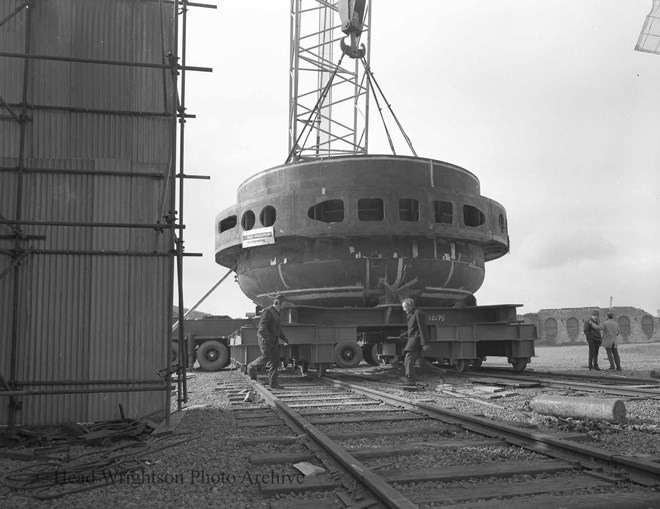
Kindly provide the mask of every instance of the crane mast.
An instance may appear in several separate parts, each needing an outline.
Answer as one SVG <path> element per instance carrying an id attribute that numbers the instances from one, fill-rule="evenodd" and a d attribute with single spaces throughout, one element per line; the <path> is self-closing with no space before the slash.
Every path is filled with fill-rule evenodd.
<path id="1" fill-rule="evenodd" d="M 368 153 L 369 84 L 366 77 L 362 58 L 369 62 L 371 0 L 343 0 L 335 1 L 313 0 L 291 0 L 291 32 L 289 88 L 290 103 L 289 112 L 289 154 L 295 154 L 294 160 L 299 160 L 348 155 L 363 155 Z M 366 39 L 366 46 L 357 43 Z"/>

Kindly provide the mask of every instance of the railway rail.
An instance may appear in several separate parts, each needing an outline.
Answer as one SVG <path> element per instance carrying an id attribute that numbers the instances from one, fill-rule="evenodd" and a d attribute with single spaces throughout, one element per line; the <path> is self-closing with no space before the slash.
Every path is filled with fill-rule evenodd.
<path id="1" fill-rule="evenodd" d="M 230 397 L 240 398 L 247 394 L 257 396 L 263 403 L 234 409 L 235 423 L 248 435 L 237 439 L 246 446 L 265 448 L 264 452 L 249 454 L 253 466 L 279 465 L 288 476 L 298 474 L 292 465 L 305 462 L 321 466 L 325 473 L 305 477 L 298 484 L 262 486 L 261 494 L 267 497 L 288 492 L 330 491 L 335 498 L 316 499 L 313 507 L 336 507 L 339 501 L 346 507 L 378 507 L 407 508 L 440 504 L 444 507 L 500 507 L 504 500 L 509 509 L 520 507 L 620 507 L 637 508 L 660 507 L 660 464 L 653 459 L 611 453 L 571 439 L 576 437 L 549 435 L 474 415 L 449 410 L 415 398 L 417 394 L 406 397 L 370 387 L 336 380 L 293 377 L 284 379 L 288 384 L 284 390 L 272 390 L 237 376 L 234 385 L 223 385 Z M 282 507 L 295 507 L 289 499 Z M 254 430 L 261 430 L 262 436 L 255 436 Z M 303 499 L 301 507 L 310 507 Z"/>
<path id="2" fill-rule="evenodd" d="M 626 399 L 643 398 L 660 398 L 660 381 L 652 378 L 638 378 L 618 376 L 579 374 L 566 374 L 547 372 L 541 372 L 513 373 L 509 370 L 497 369 L 485 369 L 468 373 L 455 373 L 458 378 L 477 380 L 504 380 L 526 382 L 534 382 L 543 387 L 561 388 L 620 396 Z"/>

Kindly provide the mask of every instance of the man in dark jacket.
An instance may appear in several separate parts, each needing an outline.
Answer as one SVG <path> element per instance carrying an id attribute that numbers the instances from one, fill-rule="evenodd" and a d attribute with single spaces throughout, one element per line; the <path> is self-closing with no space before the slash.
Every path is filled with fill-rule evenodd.
<path id="1" fill-rule="evenodd" d="M 258 327 L 257 335 L 262 355 L 250 363 L 247 368 L 247 372 L 252 380 L 257 380 L 257 370 L 262 367 L 270 363 L 269 374 L 269 386 L 272 388 L 281 388 L 277 381 L 280 363 L 280 353 L 279 338 L 288 344 L 288 340 L 282 330 L 280 312 L 285 297 L 281 295 L 277 295 L 274 299 L 273 304 L 263 310 L 261 316 Z"/>
<path id="2" fill-rule="evenodd" d="M 420 310 L 415 308 L 414 300 L 408 298 L 402 301 L 402 307 L 406 314 L 407 328 L 407 342 L 404 348 L 405 356 L 404 360 L 405 374 L 404 381 L 412 383 L 416 382 L 415 375 L 415 365 L 423 349 L 425 350 L 429 348 L 425 314 Z"/>
<path id="3" fill-rule="evenodd" d="M 598 352 L 602 341 L 601 332 L 603 328 L 599 323 L 599 311 L 595 309 L 592 313 L 590 318 L 585 322 L 583 330 L 589 346 L 589 360 L 588 362 L 589 370 L 601 370 L 598 366 Z"/>
<path id="4" fill-rule="evenodd" d="M 607 320 L 602 324 L 603 330 L 603 336 L 602 345 L 606 350 L 610 366 L 609 370 L 614 370 L 621 371 L 620 357 L 618 351 L 618 342 L 620 334 L 620 327 L 617 321 L 614 320 L 614 315 L 612 311 L 607 311 Z"/>

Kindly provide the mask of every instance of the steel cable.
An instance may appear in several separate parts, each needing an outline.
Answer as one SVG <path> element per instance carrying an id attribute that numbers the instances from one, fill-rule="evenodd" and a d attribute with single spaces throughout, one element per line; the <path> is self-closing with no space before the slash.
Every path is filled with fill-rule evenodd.
<path id="1" fill-rule="evenodd" d="M 386 98 L 372 71 L 365 58 L 361 58 L 362 62 L 370 82 L 372 81 L 376 88 L 373 88 L 374 94 L 374 98 L 379 108 L 383 122 L 393 153 L 396 155 L 387 127 L 384 120 L 376 94 L 376 90 L 378 91 L 385 102 L 391 115 L 414 156 L 417 157 L 417 154 L 408 135 L 407 135 L 389 103 Z"/>

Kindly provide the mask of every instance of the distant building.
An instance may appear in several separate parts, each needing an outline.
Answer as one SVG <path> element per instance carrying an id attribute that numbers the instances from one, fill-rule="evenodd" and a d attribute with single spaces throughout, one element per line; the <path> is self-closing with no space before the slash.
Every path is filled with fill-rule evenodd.
<path id="1" fill-rule="evenodd" d="M 586 344 L 583 328 L 584 323 L 594 309 L 599 309 L 601 322 L 605 320 L 608 308 L 591 307 L 554 309 L 543 309 L 535 313 L 529 313 L 521 316 L 524 323 L 537 325 L 538 339 L 536 345 L 563 345 Z M 639 343 L 660 341 L 660 319 L 641 309 L 630 307 L 613 307 L 612 311 L 620 326 L 622 337 L 621 343 Z"/>

